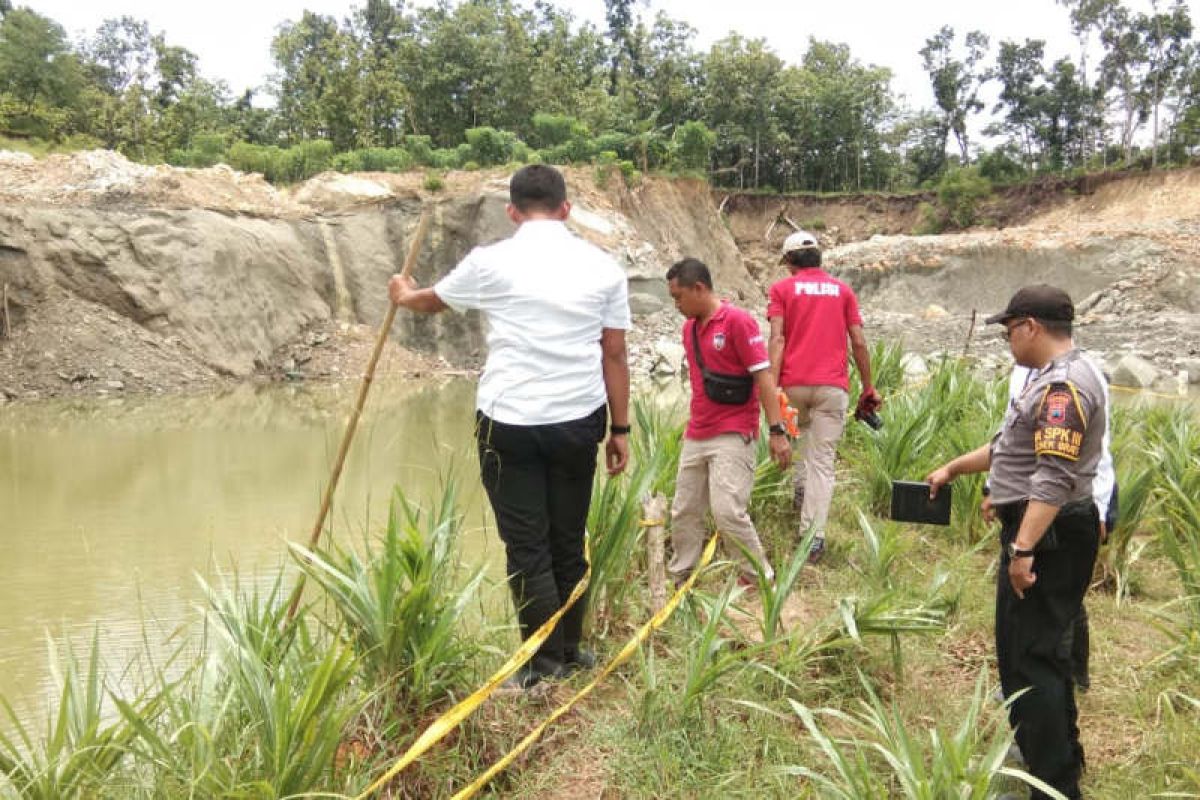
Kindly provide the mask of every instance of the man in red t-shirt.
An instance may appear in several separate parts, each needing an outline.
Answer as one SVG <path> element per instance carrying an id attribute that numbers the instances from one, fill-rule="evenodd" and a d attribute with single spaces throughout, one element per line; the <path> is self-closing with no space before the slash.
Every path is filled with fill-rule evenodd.
<path id="1" fill-rule="evenodd" d="M 713 293 L 711 273 L 704 263 L 689 257 L 672 266 L 665 277 L 677 308 L 686 318 L 683 329 L 683 343 L 687 353 L 691 391 L 690 413 L 680 457 L 671 514 L 673 555 L 668 568 L 677 583 L 685 579 L 699 561 L 705 538 L 705 515 L 711 510 L 718 532 L 739 542 L 735 556 L 740 560 L 742 585 L 756 585 L 754 560 L 768 581 L 774 577 L 748 512 L 756 465 L 756 441 L 759 430 L 759 404 L 764 409 L 769 425 L 771 455 L 784 470 L 790 465 L 791 452 L 778 405 L 774 400 L 777 391 L 765 343 L 757 322 L 745 311 L 721 300 Z M 741 389 L 744 397 L 739 403 L 736 390 L 716 401 L 708 395 L 702 370 L 716 374 L 730 389 Z"/>
<path id="2" fill-rule="evenodd" d="M 795 479 L 795 503 L 800 509 L 800 535 L 812 530 L 815 536 L 808 560 L 814 564 L 823 556 L 825 527 L 833 491 L 836 447 L 843 431 L 848 405 L 849 374 L 847 360 L 848 341 L 863 387 L 856 410 L 863 415 L 876 411 L 883 400 L 872 384 L 869 351 L 863 330 L 857 299 L 850 286 L 821 270 L 822 256 L 814 235 L 799 230 L 787 238 L 782 249 L 782 259 L 792 275 L 771 285 L 767 310 L 770 327 L 769 348 L 772 374 L 798 412 L 801 435 L 807 434 L 803 459 L 797 463 Z"/>

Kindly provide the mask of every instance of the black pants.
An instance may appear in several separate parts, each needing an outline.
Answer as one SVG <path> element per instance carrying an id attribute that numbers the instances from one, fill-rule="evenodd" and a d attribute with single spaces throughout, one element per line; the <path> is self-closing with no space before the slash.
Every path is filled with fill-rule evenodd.
<path id="1" fill-rule="evenodd" d="M 555 424 L 524 426 L 501 423 L 477 412 L 477 439 L 481 475 L 506 551 L 508 581 L 517 609 L 522 638 L 527 638 L 560 608 L 587 570 L 583 544 L 597 457 L 598 443 L 604 438 L 607 416 L 605 405 L 583 418 Z M 530 665 L 535 672 L 552 675 L 575 657 L 581 636 L 587 598 L 581 598 L 561 619 Z"/>
<path id="2" fill-rule="evenodd" d="M 1007 544 L 1015 539 L 1025 510 L 1025 503 L 996 506 L 1001 522 L 1001 558 L 997 581 L 995 635 L 1001 686 L 1006 698 L 1025 688 L 1030 689 L 1010 705 L 1010 722 L 1030 772 L 1070 798 L 1081 797 L 1078 783 L 1084 760 L 1077 724 L 1077 711 L 1069 650 L 1064 637 L 1075 622 L 1092 575 L 1098 547 L 1098 514 L 1094 503 L 1084 502 L 1063 507 L 1039 544 L 1031 565 L 1038 579 L 1020 600 L 1012 590 L 1008 575 Z M 1045 794 L 1034 789 L 1031 798 L 1044 798 Z"/>

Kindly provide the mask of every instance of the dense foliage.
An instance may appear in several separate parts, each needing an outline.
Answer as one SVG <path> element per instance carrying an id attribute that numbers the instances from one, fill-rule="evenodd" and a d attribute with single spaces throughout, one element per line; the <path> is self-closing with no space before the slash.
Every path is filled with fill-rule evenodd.
<path id="1" fill-rule="evenodd" d="M 1200 71 L 1186 3 L 1152 3 L 1152 13 L 1134 12 L 1117 0 L 1054 0 L 1068 7 L 1080 57 L 1047 63 L 1042 39 L 993 42 L 983 32 L 940 27 L 916 53 L 928 74 L 936 105 L 928 109 L 910 109 L 893 90 L 889 68 L 862 62 L 846 45 L 810 38 L 797 63 L 789 63 L 764 43 L 732 32 L 703 51 L 695 48 L 691 26 L 631 0 L 607 0 L 604 30 L 542 0 L 449 0 L 419 8 L 385 0 L 367 0 L 342 19 L 308 12 L 281 24 L 269 46 L 277 70 L 260 90 L 275 100 L 272 107 L 203 77 L 196 56 L 130 16 L 107 20 L 92 35 L 72 44 L 57 22 L 27 8 L 0 2 L 0 136 L 48 147 L 108 146 L 134 159 L 200 166 L 222 161 L 287 182 L 327 169 L 469 168 L 514 162 L 620 163 L 624 171 L 666 170 L 707 174 L 716 185 L 779 191 L 893 190 L 936 184 L 946 171 L 980 164 L 989 179 L 1011 181 L 1032 173 L 1188 160 L 1200 142 Z M 990 112 L 987 153 L 969 136 Z M 999 101 L 989 110 L 982 98 L 994 93 Z"/>

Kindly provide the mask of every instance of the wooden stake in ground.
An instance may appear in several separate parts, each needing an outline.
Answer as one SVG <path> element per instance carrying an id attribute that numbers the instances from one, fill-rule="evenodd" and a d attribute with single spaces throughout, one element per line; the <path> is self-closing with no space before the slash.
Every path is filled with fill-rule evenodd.
<path id="1" fill-rule="evenodd" d="M 397 307 L 390 303 L 384 320 L 379 330 L 371 357 L 365 371 L 355 405 L 350 416 L 317 517 L 310 536 L 308 547 L 309 551 L 316 549 L 344 463 L 373 380 L 375 369 L 395 317 Z M 413 269 L 429 224 L 429 211 L 422 212 L 400 275 L 408 277 Z M 305 574 L 302 572 L 290 599 L 286 619 L 291 621 L 296 613 L 305 582 Z"/>
<path id="2" fill-rule="evenodd" d="M 9 287 L 6 282 L 3 286 L 3 299 L 2 303 L 3 311 L 3 331 L 5 340 L 11 338 L 11 329 L 9 315 L 8 293 Z"/>
<path id="3" fill-rule="evenodd" d="M 976 325 L 977 313 L 977 309 L 972 309 L 971 321 L 964 345 L 963 354 L 964 359 L 968 354 L 972 340 L 974 331 Z"/>
<path id="4" fill-rule="evenodd" d="M 654 494 L 643 502 L 644 525 L 646 529 L 647 555 L 647 569 L 652 609 L 653 613 L 658 613 L 666 604 L 667 592 L 664 553 L 664 517 L 666 509 L 666 497 L 660 494 Z"/>

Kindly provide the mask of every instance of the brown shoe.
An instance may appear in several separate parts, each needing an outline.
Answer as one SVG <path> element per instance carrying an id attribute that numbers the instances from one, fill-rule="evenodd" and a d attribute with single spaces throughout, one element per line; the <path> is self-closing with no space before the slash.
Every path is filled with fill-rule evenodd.
<path id="1" fill-rule="evenodd" d="M 816 565 L 822 560 L 825 550 L 825 539 L 822 537 L 813 539 L 807 558 L 808 565 Z"/>

